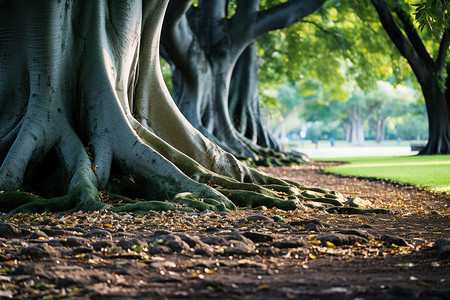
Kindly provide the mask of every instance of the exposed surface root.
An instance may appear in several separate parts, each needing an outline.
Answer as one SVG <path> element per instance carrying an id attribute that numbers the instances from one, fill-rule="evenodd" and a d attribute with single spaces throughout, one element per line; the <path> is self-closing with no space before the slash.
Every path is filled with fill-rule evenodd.
<path id="1" fill-rule="evenodd" d="M 26 67 L 18 68 L 15 60 L 4 59 L 0 64 L 0 75 L 7 69 L 18 69 L 28 87 L 16 92 L 21 111 L 15 108 L 1 111 L 2 125 L 10 131 L 0 131 L 0 211 L 9 213 L 54 211 L 69 212 L 77 210 L 89 211 L 105 209 L 116 211 L 145 212 L 151 210 L 213 210 L 218 211 L 233 210 L 237 207 L 276 207 L 287 210 L 303 209 L 307 206 L 325 208 L 344 207 L 346 200 L 341 195 L 323 190 L 304 187 L 300 184 L 273 177 L 240 162 L 237 158 L 213 143 L 192 127 L 177 108 L 164 84 L 159 63 L 159 35 L 167 1 L 142 1 L 136 0 L 123 5 L 113 1 L 61 2 L 48 2 L 39 10 L 28 8 L 23 11 L 19 4 L 11 3 L 27 24 L 21 28 L 23 34 L 10 35 L 0 31 L 0 47 L 18 42 L 25 46 L 15 54 L 27 61 Z M 286 156 L 276 152 L 264 150 L 269 163 L 274 164 L 304 160 L 301 155 Z M 0 10 L 0 22 L 14 32 L 13 21 L 5 10 Z M 10 100 L 1 97 L 0 108 L 8 105 Z"/>

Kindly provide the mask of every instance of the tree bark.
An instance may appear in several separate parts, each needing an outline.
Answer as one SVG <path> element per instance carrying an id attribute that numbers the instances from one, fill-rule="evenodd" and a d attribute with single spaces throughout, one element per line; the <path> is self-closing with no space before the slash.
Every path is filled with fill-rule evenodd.
<path id="1" fill-rule="evenodd" d="M 395 19 L 388 4 L 385 0 L 371 0 L 380 18 L 382 24 L 387 33 L 402 55 L 406 58 L 412 69 L 422 89 L 427 109 L 429 129 L 429 139 L 426 147 L 419 154 L 450 154 L 450 121 L 447 104 L 448 92 L 444 92 L 441 88 L 438 77 L 442 73 L 445 62 L 445 58 L 449 45 L 449 32 L 447 28 L 443 33 L 437 57 L 434 61 L 431 57 L 413 26 L 410 16 L 400 9 L 396 9 L 395 11 L 403 27 L 404 33 L 402 31 L 399 24 Z"/>
<path id="2" fill-rule="evenodd" d="M 268 147 L 276 150 L 280 150 L 280 146 L 269 130 L 261 114 L 258 87 L 258 67 L 259 63 L 257 53 L 257 48 L 255 43 L 251 43 L 244 51 L 237 62 L 232 74 L 229 97 L 229 114 L 232 119 L 234 127 L 242 134 L 253 143 L 263 147 Z"/>
<path id="3" fill-rule="evenodd" d="M 352 135 L 352 124 L 350 120 L 346 119 L 343 122 L 345 129 L 346 142 L 349 143 L 351 143 Z"/>
<path id="4" fill-rule="evenodd" d="M 230 210 L 237 206 L 252 207 L 263 205 L 285 209 L 304 208 L 305 200 L 321 202 L 322 198 L 332 196 L 326 191 L 317 194 L 317 199 L 303 198 L 301 192 L 307 189 L 296 183 L 274 178 L 247 166 L 206 138 L 190 124 L 177 108 L 164 83 L 159 62 L 160 33 L 167 2 L 161 0 L 135 1 L 30 1 L 0 1 L 0 211 L 13 214 L 18 212 L 39 213 L 46 211 L 109 210 L 118 211 L 181 210 Z M 341 197 L 334 202 L 340 206 L 346 200 Z"/>
<path id="5" fill-rule="evenodd" d="M 265 11 L 258 11 L 259 0 L 238 1 L 235 15 L 229 20 L 225 14 L 227 1 L 200 1 L 197 7 L 191 7 L 181 14 L 180 6 L 187 8 L 193 1 L 175 0 L 170 3 L 168 21 L 164 24 L 162 43 L 166 49 L 170 49 L 169 58 L 178 69 L 186 69 L 186 72 L 180 72 L 183 77 L 182 84 L 175 85 L 175 89 L 194 91 L 197 95 L 174 91 L 175 100 L 183 111 L 187 111 L 187 118 L 192 121 L 201 132 L 206 132 L 216 140 L 219 144 L 239 156 L 245 156 L 257 158 L 258 146 L 277 146 L 264 124 L 259 119 L 259 104 L 256 104 L 255 92 L 248 90 L 245 95 L 250 98 L 238 100 L 230 92 L 231 78 L 236 64 L 246 48 L 259 36 L 269 31 L 289 26 L 318 9 L 325 1 L 292 0 Z M 195 80 L 202 77 L 212 78 L 212 85 L 207 84 L 203 85 Z M 184 57 L 202 56 L 206 63 L 197 64 L 195 59 L 190 61 Z M 258 72 L 252 64 L 246 72 Z M 203 107 L 203 111 L 196 110 L 186 106 Z M 237 104 L 242 106 L 252 104 L 249 108 L 244 107 L 238 108 Z M 208 96 L 210 100 L 198 96 L 199 94 Z M 206 105 L 198 105 L 198 101 L 206 102 Z M 190 55 L 178 55 L 181 53 L 190 53 Z M 251 78 L 256 78 L 257 74 L 252 74 Z M 192 84 L 200 88 L 191 88 Z M 197 116 L 193 116 L 193 112 L 197 112 Z M 242 113 L 248 109 L 248 114 Z M 248 87 L 254 89 L 254 85 Z M 238 116 L 232 115 L 238 112 Z"/>
<path id="6" fill-rule="evenodd" d="M 365 144 L 364 121 L 358 118 L 356 119 L 352 119 L 352 127 L 351 138 L 351 142 L 353 146 L 362 146 Z"/>

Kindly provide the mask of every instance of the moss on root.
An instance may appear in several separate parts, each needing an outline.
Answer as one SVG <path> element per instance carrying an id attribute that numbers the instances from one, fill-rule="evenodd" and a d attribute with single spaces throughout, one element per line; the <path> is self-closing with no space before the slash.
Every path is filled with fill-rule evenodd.
<path id="1" fill-rule="evenodd" d="M 150 201 L 143 199 L 132 199 L 122 195 L 110 194 L 105 191 L 99 193 L 91 187 L 77 187 L 64 196 L 46 199 L 37 196 L 30 193 L 16 191 L 12 192 L 5 192 L 0 194 L 0 211 L 8 214 L 25 213 L 62 212 L 69 212 L 81 210 L 86 211 L 93 211 L 106 209 L 117 212 L 124 212 L 145 213 L 149 211 L 171 211 L 175 210 L 190 211 L 230 211 L 223 202 L 215 199 L 198 197 L 195 193 L 186 192 L 177 194 L 171 200 L 157 201 Z M 323 209 L 331 213 L 359 214 L 364 213 L 390 213 L 383 209 L 364 209 L 356 204 L 348 205 L 348 200 L 338 193 L 317 188 L 297 187 L 290 185 L 260 185 L 240 183 L 232 183 L 233 189 L 227 189 L 219 186 L 215 189 L 229 199 L 232 205 L 231 210 L 237 207 L 256 208 L 261 206 L 274 207 L 285 210 L 305 209 L 309 207 Z"/>
<path id="2" fill-rule="evenodd" d="M 259 148 L 253 149 L 257 154 L 257 159 L 255 160 L 248 158 L 240 158 L 242 162 L 249 166 L 253 167 L 262 166 L 266 167 L 279 166 L 289 166 L 293 165 L 306 164 L 310 162 L 310 160 L 308 156 L 300 152 L 294 150 L 286 152 L 281 151 L 277 151 L 273 149 L 267 148 Z"/>
<path id="3" fill-rule="evenodd" d="M 99 201 L 94 197 L 86 197 L 88 193 L 87 191 L 82 191 L 79 189 L 75 189 L 66 195 L 59 197 L 45 199 L 29 193 L 17 191 L 13 192 L 7 192 L 0 194 L 0 211 L 6 213 L 12 214 L 21 213 L 40 213 L 52 211 L 63 212 L 68 212 L 76 210 L 93 211 L 100 210 L 108 207 L 108 205 Z"/>

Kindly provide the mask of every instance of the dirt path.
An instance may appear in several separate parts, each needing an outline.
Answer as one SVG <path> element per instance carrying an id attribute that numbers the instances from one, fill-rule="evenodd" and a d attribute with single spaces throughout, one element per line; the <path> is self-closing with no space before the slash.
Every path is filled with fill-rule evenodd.
<path id="1" fill-rule="evenodd" d="M 285 211 L 269 209 L 252 210 L 244 209 L 229 213 L 153 213 L 142 216 L 101 212 L 89 214 L 79 213 L 64 216 L 48 215 L 3 217 L 0 221 L 0 298 L 29 299 L 120 299 L 124 298 L 157 299 L 357 299 L 450 299 L 450 195 L 434 194 L 413 187 L 377 181 L 354 179 L 322 174 L 321 170 L 327 163 L 300 167 L 264 168 L 264 171 L 308 185 L 337 190 L 349 197 L 358 197 L 369 200 L 375 208 L 389 208 L 394 213 L 379 215 L 349 215 L 329 214 L 319 211 Z"/>

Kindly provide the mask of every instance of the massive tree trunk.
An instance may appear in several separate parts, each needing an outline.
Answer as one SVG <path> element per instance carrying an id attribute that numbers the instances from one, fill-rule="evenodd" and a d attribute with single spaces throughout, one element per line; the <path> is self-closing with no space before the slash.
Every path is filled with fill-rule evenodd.
<path id="1" fill-rule="evenodd" d="M 450 154 L 450 123 L 448 103 L 448 97 L 449 90 L 444 91 L 439 81 L 439 76 L 443 75 L 450 39 L 450 35 L 448 27 L 443 32 L 439 48 L 438 54 L 434 60 L 425 47 L 414 27 L 410 16 L 404 11 L 398 3 L 394 6 L 394 10 L 403 28 L 403 32 L 394 18 L 390 8 L 385 0 L 371 0 L 378 13 L 382 24 L 387 33 L 402 55 L 406 58 L 412 69 L 422 89 L 427 109 L 429 129 L 429 138 L 427 146 L 419 154 Z"/>
<path id="2" fill-rule="evenodd" d="M 211 209 L 220 210 L 233 209 L 237 206 L 253 207 L 263 205 L 288 209 L 303 208 L 303 201 L 341 205 L 343 198 L 326 192 L 310 192 L 304 197 L 307 189 L 298 184 L 277 179 L 246 166 L 206 138 L 187 121 L 176 107 L 164 83 L 159 64 L 160 32 L 167 1 L 158 0 L 148 1 L 0 1 L 0 212 L 28 212 L 86 210 L 102 209 L 125 210 Z"/>
<path id="3" fill-rule="evenodd" d="M 446 97 L 438 83 L 435 83 L 430 86 L 426 83 L 421 84 L 426 102 L 429 128 L 429 137 L 427 145 L 425 149 L 421 150 L 420 154 L 450 154 L 450 120 L 447 111 Z"/>
<path id="4" fill-rule="evenodd" d="M 241 128 L 235 128 L 234 115 L 229 114 L 234 112 L 243 113 L 244 108 L 237 109 L 236 104 L 244 105 L 256 100 L 254 92 L 247 93 L 248 99 L 238 99 L 233 96 L 232 101 L 238 100 L 239 102 L 229 102 L 231 78 L 236 64 L 244 51 L 257 37 L 269 31 L 289 26 L 318 9 L 326 1 L 292 0 L 265 11 L 258 11 L 260 0 L 238 1 L 235 15 L 228 19 L 226 13 L 228 0 L 206 1 L 199 0 L 196 7 L 192 6 L 192 0 L 175 0 L 170 3 L 163 30 L 162 43 L 167 51 L 170 60 L 182 76 L 182 83 L 175 85 L 176 89 L 192 91 L 197 94 L 174 91 L 175 100 L 191 122 L 202 132 L 212 137 L 222 146 L 239 156 L 257 158 L 258 146 L 276 146 L 272 138 L 268 135 L 263 123 L 257 120 L 259 104 L 250 109 L 257 114 L 251 118 L 239 116 L 237 124 Z M 202 84 L 196 80 L 208 77 L 213 83 Z M 243 122 L 254 127 L 247 130 L 241 126 Z M 247 71 L 256 72 L 257 68 L 249 67 Z M 246 54 L 254 55 L 250 51 Z M 176 79 L 181 80 L 178 75 Z"/>

